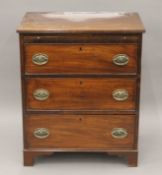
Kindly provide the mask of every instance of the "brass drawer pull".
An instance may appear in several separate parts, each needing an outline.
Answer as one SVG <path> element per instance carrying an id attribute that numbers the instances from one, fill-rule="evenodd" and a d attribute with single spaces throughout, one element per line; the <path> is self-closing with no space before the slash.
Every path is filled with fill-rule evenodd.
<path id="1" fill-rule="evenodd" d="M 119 55 L 115 55 L 113 58 L 113 62 L 115 65 L 122 66 L 127 65 L 129 61 L 129 57 L 125 54 L 117 54 Z"/>
<path id="2" fill-rule="evenodd" d="M 33 55 L 32 60 L 34 64 L 39 65 L 43 65 L 47 63 L 48 61 L 48 55 L 40 53 Z"/>
<path id="3" fill-rule="evenodd" d="M 122 128 L 114 128 L 111 133 L 112 137 L 118 139 L 122 139 L 126 137 L 127 137 L 128 133 L 126 129 Z"/>
<path id="4" fill-rule="evenodd" d="M 39 139 L 44 139 L 48 137 L 50 133 L 48 129 L 46 128 L 36 128 L 33 133 L 34 136 Z"/>
<path id="5" fill-rule="evenodd" d="M 114 90 L 112 94 L 113 98 L 117 101 L 123 101 L 127 100 L 129 95 L 127 90 L 125 89 L 118 89 Z"/>
<path id="6" fill-rule="evenodd" d="M 45 89 L 36 89 L 33 93 L 33 97 L 37 100 L 42 101 L 47 100 L 49 96 L 49 91 Z"/>

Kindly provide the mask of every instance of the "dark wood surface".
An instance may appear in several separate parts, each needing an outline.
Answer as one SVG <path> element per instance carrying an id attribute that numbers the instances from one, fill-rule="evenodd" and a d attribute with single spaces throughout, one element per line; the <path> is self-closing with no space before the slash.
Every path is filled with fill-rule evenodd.
<path id="1" fill-rule="evenodd" d="M 54 13 L 27 13 L 17 31 L 20 32 L 21 79 L 22 85 L 23 128 L 24 134 L 24 165 L 33 165 L 35 157 L 43 155 L 50 155 L 55 152 L 104 152 L 111 155 L 127 156 L 128 166 L 137 166 L 138 154 L 137 146 L 138 142 L 139 109 L 141 63 L 142 33 L 144 29 L 139 17 L 136 13 L 117 13 L 109 14 L 100 18 L 102 14 L 81 18 L 87 20 L 77 21 L 69 20 L 69 16 L 64 18 L 62 13 L 57 20 Z M 129 134 L 127 138 L 120 140 L 113 141 L 110 135 L 105 135 L 107 129 L 109 134 L 112 127 L 120 127 L 127 127 Z M 130 56 L 130 61 L 128 65 L 123 67 L 119 67 L 112 64 L 112 56 L 120 52 L 124 52 Z M 112 90 L 115 88 L 127 88 L 130 94 L 128 100 L 123 102 L 118 102 L 112 99 Z M 32 132 L 35 127 L 49 127 L 52 134 L 50 137 L 43 141 L 34 138 Z M 34 99 L 32 94 L 35 89 L 42 87 L 48 88 L 50 92 L 50 96 L 48 100 L 43 102 L 39 102 Z M 49 63 L 40 67 L 32 64 L 32 55 L 42 51 L 49 55 Z M 75 141 L 71 143 L 70 139 Z"/>
<path id="2" fill-rule="evenodd" d="M 61 149 L 65 148 L 69 148 L 96 149 L 134 149 L 134 139 L 135 123 L 135 116 L 129 115 L 121 116 L 123 115 L 112 115 L 108 116 L 104 115 L 77 115 L 79 116 L 71 115 L 62 116 L 58 115 L 49 115 L 51 116 L 45 115 L 33 115 L 25 117 L 25 128 L 26 148 L 57 148 Z M 45 139 L 39 139 L 34 137 L 33 133 L 36 128 L 47 128 L 50 133 L 49 137 Z M 123 128 L 127 130 L 128 134 L 126 138 L 121 139 L 117 139 L 112 137 L 111 133 L 114 128 Z"/>
<path id="3" fill-rule="evenodd" d="M 89 73 L 93 74 L 96 73 L 136 73 L 137 69 L 137 44 L 124 44 L 119 44 L 58 44 L 26 44 L 25 47 L 26 58 L 25 67 L 27 73 L 61 73 L 59 74 L 66 73 L 80 73 L 84 74 Z M 48 63 L 40 66 L 33 63 L 32 58 L 34 55 L 40 53 L 48 55 Z M 129 57 L 129 61 L 127 65 L 123 66 L 118 66 L 113 63 L 113 58 L 119 54 L 125 54 Z"/>
<path id="4" fill-rule="evenodd" d="M 118 33 L 116 32 L 131 33 L 139 33 L 144 32 L 144 27 L 137 13 L 127 13 L 123 12 L 119 13 L 110 13 L 106 12 L 94 13 L 73 13 L 69 12 L 61 13 L 46 13 L 34 12 L 30 12 L 25 15 L 20 26 L 17 29 L 18 32 L 25 33 L 25 32 L 30 33 L 59 33 L 57 32 L 71 33 L 76 32 L 74 33 L 81 32 L 111 32 Z"/>
<path id="5" fill-rule="evenodd" d="M 47 43 L 52 44 L 58 44 L 60 43 L 65 44 L 69 43 L 74 44 L 74 43 L 78 44 L 82 43 L 81 44 L 87 43 L 88 44 L 102 43 L 100 44 L 107 43 L 112 43 L 121 44 L 119 43 L 137 44 L 140 40 L 141 33 L 130 33 L 132 34 L 126 33 L 111 33 L 107 34 L 103 33 L 97 34 L 99 33 L 60 33 L 54 34 L 46 33 L 48 34 L 42 33 L 24 33 L 23 35 L 22 33 L 24 43 L 27 44 L 43 44 Z"/>
<path id="6" fill-rule="evenodd" d="M 136 105 L 136 79 L 130 79 L 108 78 L 110 79 L 104 78 L 55 78 L 57 79 L 51 78 L 34 78 L 30 79 L 27 79 L 27 83 L 26 86 L 27 90 L 26 97 L 27 95 L 26 102 L 27 106 L 26 107 L 27 109 L 46 110 L 52 109 L 59 110 L 71 110 L 75 109 L 80 110 L 100 110 L 104 109 L 109 110 L 134 110 Z M 41 101 L 34 99 L 33 94 L 35 90 L 40 88 L 47 89 L 50 94 L 48 100 Z M 128 99 L 124 101 L 117 101 L 113 99 L 112 92 L 117 89 L 126 89 L 129 95 Z"/>

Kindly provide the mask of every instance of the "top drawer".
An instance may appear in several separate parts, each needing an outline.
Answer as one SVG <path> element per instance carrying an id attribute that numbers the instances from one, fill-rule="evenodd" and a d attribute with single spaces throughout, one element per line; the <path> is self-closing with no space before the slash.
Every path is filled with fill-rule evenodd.
<path id="1" fill-rule="evenodd" d="M 65 74 L 63 73 L 70 74 L 91 74 L 114 73 L 137 73 L 137 44 L 130 44 L 126 43 L 120 44 L 45 44 L 25 44 L 25 72 L 33 74 L 41 73 L 42 74 L 47 73 L 51 74 L 60 73 Z"/>

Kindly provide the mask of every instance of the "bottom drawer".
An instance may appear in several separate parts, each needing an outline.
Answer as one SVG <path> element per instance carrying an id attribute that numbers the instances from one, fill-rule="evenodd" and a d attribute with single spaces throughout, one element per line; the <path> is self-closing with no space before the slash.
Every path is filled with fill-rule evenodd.
<path id="1" fill-rule="evenodd" d="M 135 119 L 136 119 L 134 115 L 54 115 L 48 114 L 50 115 L 30 115 L 25 117 L 24 127 L 25 145 L 26 148 L 42 148 L 65 149 L 69 148 L 80 149 L 130 149 L 134 148 L 135 138 Z"/>

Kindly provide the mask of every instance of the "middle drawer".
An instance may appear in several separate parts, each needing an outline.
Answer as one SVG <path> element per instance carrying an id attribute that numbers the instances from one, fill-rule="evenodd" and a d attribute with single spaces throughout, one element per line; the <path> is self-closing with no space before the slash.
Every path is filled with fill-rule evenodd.
<path id="1" fill-rule="evenodd" d="M 137 96 L 136 91 L 137 87 L 136 78 L 28 78 L 24 81 L 26 81 L 26 106 L 27 110 L 135 110 L 136 106 L 136 100 Z"/>

